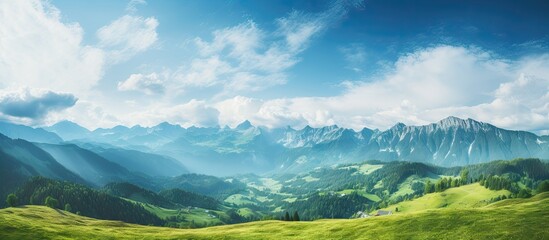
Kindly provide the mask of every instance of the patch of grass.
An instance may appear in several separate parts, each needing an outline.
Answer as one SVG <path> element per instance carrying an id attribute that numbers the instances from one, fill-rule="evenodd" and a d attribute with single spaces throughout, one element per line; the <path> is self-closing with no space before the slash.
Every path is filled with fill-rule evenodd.
<path id="1" fill-rule="evenodd" d="M 341 194 L 350 194 L 354 192 L 355 192 L 371 200 L 372 201 L 377 202 L 381 201 L 381 198 L 374 194 L 368 193 L 363 189 L 345 189 L 336 193 Z"/>
<path id="2" fill-rule="evenodd" d="M 390 200 L 392 200 L 398 197 L 399 196 L 403 196 L 407 194 L 412 194 L 415 192 L 412 188 L 412 184 L 419 182 L 425 183 L 428 179 L 431 183 L 437 182 L 437 178 L 433 178 L 425 177 L 427 178 L 422 178 L 416 175 L 412 175 L 399 184 L 398 189 L 397 191 L 392 194 Z"/>
<path id="3" fill-rule="evenodd" d="M 248 208 L 241 208 L 237 210 L 237 213 L 242 216 L 245 217 L 252 217 L 257 215 L 253 212 L 254 211 Z"/>
<path id="4" fill-rule="evenodd" d="M 367 175 L 383 167 L 384 165 L 365 164 L 364 164 L 359 167 L 359 172 L 364 175 Z"/>
<path id="5" fill-rule="evenodd" d="M 313 177 L 309 175 L 305 176 L 307 177 L 303 177 L 303 180 L 307 182 L 311 182 L 318 181 L 321 179 Z"/>
<path id="6" fill-rule="evenodd" d="M 398 207 L 400 213 L 407 213 L 421 211 L 429 209 L 444 208 L 455 209 L 476 208 L 488 205 L 491 198 L 495 198 L 502 195 L 508 195 L 511 193 L 506 190 L 493 191 L 486 188 L 477 183 L 467 185 L 448 189 L 444 192 L 427 194 L 419 198 L 408 201 L 401 202 L 390 206 L 384 209 L 393 211 Z"/>
<path id="7" fill-rule="evenodd" d="M 283 201 L 290 203 L 292 203 L 296 201 L 298 199 L 294 197 L 290 198 L 283 199 Z"/>
<path id="8" fill-rule="evenodd" d="M 0 239 L 7 239 L 545 239 L 547 235 L 547 228 L 549 212 L 549 192 L 529 199 L 516 199 L 506 200 L 485 207 L 458 209 L 449 208 L 435 209 L 393 215 L 389 216 L 347 220 L 323 220 L 308 222 L 263 221 L 241 224 L 211 227 L 200 229 L 176 229 L 128 224 L 115 221 L 98 220 L 67 213 L 63 214 L 53 209 L 41 206 L 28 206 L 0 210 Z M 30 214 L 42 216 L 43 219 L 24 217 Z"/>
<path id="9" fill-rule="evenodd" d="M 185 221 L 183 222 L 189 223 L 193 220 L 196 224 L 205 225 L 219 225 L 224 223 L 217 217 L 212 217 L 213 214 L 218 215 L 226 215 L 221 211 L 216 211 L 199 208 L 194 208 L 190 209 L 190 211 L 186 208 L 180 209 L 182 210 L 176 209 L 168 209 L 148 204 L 141 204 L 146 210 L 164 219 L 168 217 L 176 216 L 180 215 L 184 217 Z"/>
<path id="10" fill-rule="evenodd" d="M 238 205 L 249 204 L 256 204 L 250 197 L 242 195 L 243 194 L 233 194 L 225 199 L 224 202 L 225 202 Z"/>

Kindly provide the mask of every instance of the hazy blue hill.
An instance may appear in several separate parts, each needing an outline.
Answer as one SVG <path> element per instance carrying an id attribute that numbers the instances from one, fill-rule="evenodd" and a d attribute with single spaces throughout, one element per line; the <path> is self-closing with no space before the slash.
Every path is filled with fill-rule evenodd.
<path id="1" fill-rule="evenodd" d="M 55 133 L 60 136 L 66 141 L 68 141 L 76 139 L 83 139 L 88 137 L 91 132 L 87 129 L 73 122 L 65 120 L 57 123 L 51 126 L 43 128 L 51 132 Z"/>
<path id="2" fill-rule="evenodd" d="M 63 139 L 54 133 L 45 130 L 41 128 L 34 128 L 22 125 L 5 122 L 0 121 L 0 133 L 10 138 L 15 139 L 23 139 L 31 142 L 52 143 L 58 143 L 63 141 Z"/>
<path id="3" fill-rule="evenodd" d="M 87 183 L 82 178 L 70 171 L 60 164 L 50 155 L 32 143 L 19 139 L 14 140 L 0 134 L 0 199 L 4 199 L 7 194 L 13 191 L 30 177 L 35 176 L 44 176 L 55 179 L 67 180 L 78 183 Z M 0 206 L 4 206 L 5 202 L 1 200 Z"/>
<path id="4" fill-rule="evenodd" d="M 182 136 L 187 130 L 178 125 L 175 125 L 164 122 L 152 127 L 144 127 L 137 125 L 130 128 L 123 126 L 117 126 L 113 128 L 98 128 L 86 134 L 84 138 L 77 138 L 82 142 L 97 142 L 106 143 L 126 148 L 131 148 L 137 150 L 149 149 L 154 148 L 172 141 Z M 69 132 L 65 134 L 74 134 Z"/>
<path id="5" fill-rule="evenodd" d="M 77 174 L 88 181 L 100 186 L 102 186 L 107 183 L 115 181 L 122 181 L 134 178 L 128 170 L 116 163 L 110 161 L 91 151 L 81 148 L 76 145 L 72 144 L 57 145 L 53 144 L 39 144 L 39 146 L 54 157 L 57 161 L 68 169 Z"/>
<path id="6" fill-rule="evenodd" d="M 241 129 L 215 128 L 189 128 L 184 136 L 162 146 L 157 149 L 158 152 L 181 160 L 191 171 L 196 172 L 221 176 L 227 176 L 240 173 L 261 172 L 267 172 L 278 166 L 279 159 L 274 159 L 273 156 L 281 156 L 284 152 L 284 148 L 269 139 L 268 133 L 262 129 L 257 127 L 249 127 L 245 123 L 246 127 L 241 127 Z"/>
<path id="7" fill-rule="evenodd" d="M 241 131 L 246 130 L 253 127 L 250 121 L 246 120 L 236 126 L 235 129 L 235 130 L 239 130 Z"/>
<path id="8" fill-rule="evenodd" d="M 82 147 L 89 149 L 102 157 L 110 161 L 118 164 L 132 172 L 139 172 L 151 176 L 177 176 L 188 172 L 185 166 L 177 160 L 163 155 L 142 152 L 135 150 L 130 150 L 119 148 L 105 148 L 88 144 Z"/>

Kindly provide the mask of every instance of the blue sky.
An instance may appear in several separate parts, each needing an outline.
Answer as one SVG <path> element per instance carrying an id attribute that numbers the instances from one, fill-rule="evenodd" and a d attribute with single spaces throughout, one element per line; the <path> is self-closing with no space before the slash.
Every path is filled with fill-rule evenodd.
<path id="1" fill-rule="evenodd" d="M 0 119 L 31 125 L 48 125 L 67 118 L 89 128 L 139 124 L 149 126 L 165 121 L 188 126 L 234 126 L 248 118 L 253 124 L 271 127 L 291 126 L 297 128 L 307 125 L 320 126 L 335 124 L 356 129 L 364 127 L 385 129 L 399 122 L 415 125 L 437 121 L 449 115 L 486 121 L 501 127 L 534 131 L 543 134 L 549 133 L 549 16 L 549 4 L 545 1 L 226 1 L 83 1 L 53 0 L 48 2 L 32 1 L 4 1 L 0 3 L 0 32 L 4 37 L 0 38 Z"/>

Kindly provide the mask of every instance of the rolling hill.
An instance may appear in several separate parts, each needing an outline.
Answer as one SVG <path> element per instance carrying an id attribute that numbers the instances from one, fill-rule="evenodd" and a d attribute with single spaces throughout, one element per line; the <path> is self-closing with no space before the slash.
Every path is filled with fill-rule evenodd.
<path id="1" fill-rule="evenodd" d="M 84 147 L 96 153 L 100 156 L 110 161 L 118 164 L 132 172 L 139 172 L 153 177 L 158 176 L 171 177 L 180 175 L 188 172 L 185 166 L 177 160 L 166 156 L 138 151 L 119 148 L 104 148 L 96 146 L 90 147 L 90 144 L 86 144 Z"/>
<path id="2" fill-rule="evenodd" d="M 482 186 L 478 183 L 471 184 L 449 189 L 442 192 L 435 193 L 431 193 L 410 201 L 405 201 L 395 204 L 383 209 L 393 211 L 393 214 L 400 214 L 416 212 L 427 210 L 444 208 L 449 209 L 457 209 L 476 208 L 485 206 L 491 203 L 491 200 L 505 195 L 507 198 L 511 193 L 507 190 L 497 190 L 499 191 L 490 190 Z M 394 210 L 398 208 L 398 212 Z M 375 211 L 371 213 L 375 215 Z"/>
<path id="3" fill-rule="evenodd" d="M 549 193 L 543 193 L 528 199 L 510 199 L 481 208 L 452 209 L 446 208 L 397 215 L 347 220 L 321 220 L 310 222 L 263 221 L 198 229 L 175 229 L 137 225 L 114 221 L 98 220 L 80 216 L 67 212 L 40 206 L 26 206 L 0 210 L 0 238 L 5 239 L 52 239 L 56 238 L 79 239 L 90 239 L 94 238 L 109 239 L 113 238 L 120 239 L 235 239 L 397 239 L 528 239 L 546 239 L 547 214 L 549 216 Z"/>

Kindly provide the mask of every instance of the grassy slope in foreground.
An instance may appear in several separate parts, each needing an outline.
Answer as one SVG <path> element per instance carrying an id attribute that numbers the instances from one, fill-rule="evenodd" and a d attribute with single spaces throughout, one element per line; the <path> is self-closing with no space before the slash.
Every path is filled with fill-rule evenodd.
<path id="1" fill-rule="evenodd" d="M 40 206 L 29 206 L 18 208 L 9 208 L 0 210 L 0 239 L 30 239 L 69 238 L 90 239 L 94 238 L 109 239 L 132 238 L 159 239 L 179 239 L 183 238 L 202 239 L 330 239 L 377 239 L 381 238 L 449 239 L 543 239 L 548 237 L 547 226 L 549 222 L 549 193 L 543 193 L 528 199 L 509 199 L 482 208 L 470 209 L 437 209 L 397 215 L 349 220 L 322 220 L 310 222 L 295 222 L 265 221 L 190 230 L 143 226 L 114 221 L 98 220 Z"/>

